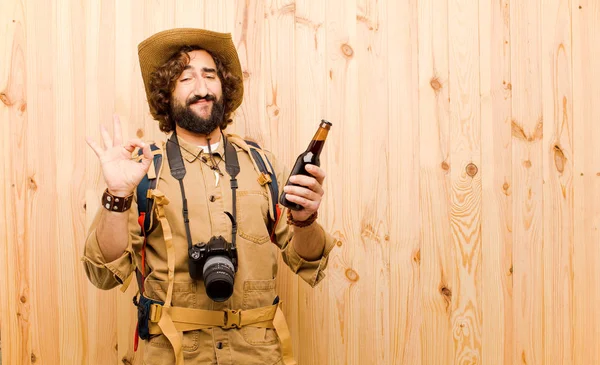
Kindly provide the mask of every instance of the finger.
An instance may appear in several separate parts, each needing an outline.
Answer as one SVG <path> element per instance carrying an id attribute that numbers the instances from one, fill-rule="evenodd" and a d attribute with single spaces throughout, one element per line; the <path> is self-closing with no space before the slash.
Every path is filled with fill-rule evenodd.
<path id="1" fill-rule="evenodd" d="M 296 186 L 288 185 L 284 187 L 284 192 L 289 195 L 293 195 L 304 198 L 311 201 L 320 201 L 321 197 L 322 196 L 312 190 L 309 189 L 301 186 Z"/>
<path id="2" fill-rule="evenodd" d="M 142 148 L 144 159 L 150 161 L 154 158 L 153 157 L 149 144 L 142 143 Z"/>
<path id="3" fill-rule="evenodd" d="M 300 205 L 309 212 L 311 213 L 317 211 L 320 204 L 320 201 L 318 202 L 307 199 L 303 197 L 291 194 L 286 194 L 286 199 L 287 199 L 292 202 Z"/>
<path id="4" fill-rule="evenodd" d="M 86 137 L 86 141 L 87 143 L 92 149 L 99 158 L 100 156 L 103 151 L 101 147 L 94 141 L 89 137 Z"/>
<path id="5" fill-rule="evenodd" d="M 324 192 L 321 185 L 316 179 L 316 178 L 303 175 L 294 175 L 290 177 L 290 182 L 296 184 L 300 185 L 309 189 L 313 191 L 318 194 L 323 195 Z"/>
<path id="6" fill-rule="evenodd" d="M 100 130 L 101 128 L 101 134 L 104 144 L 105 148 L 108 149 L 112 147 L 113 146 L 112 139 L 109 134 L 107 130 L 104 126 L 105 125 L 101 125 Z"/>
<path id="7" fill-rule="evenodd" d="M 135 148 L 139 147 L 139 148 L 143 149 L 145 145 L 145 143 L 139 139 L 130 139 L 124 146 L 124 147 L 127 151 L 132 153 L 135 149 Z"/>
<path id="8" fill-rule="evenodd" d="M 325 171 L 318 166 L 311 164 L 307 164 L 306 167 L 306 171 L 316 178 L 317 181 L 322 185 L 326 176 L 326 175 Z"/>
<path id="9" fill-rule="evenodd" d="M 119 116 L 115 114 L 113 117 L 113 136 L 114 140 L 113 142 L 113 146 L 121 145 L 122 143 L 122 129 L 120 120 Z"/>

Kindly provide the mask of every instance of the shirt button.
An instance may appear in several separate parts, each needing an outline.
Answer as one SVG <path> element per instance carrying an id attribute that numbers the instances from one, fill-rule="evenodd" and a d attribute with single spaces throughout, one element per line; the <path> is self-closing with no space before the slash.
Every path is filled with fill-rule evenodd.
<path id="1" fill-rule="evenodd" d="M 216 348 L 218 349 L 222 349 L 223 345 L 222 346 L 222 342 L 217 342 L 216 344 Z"/>
<path id="2" fill-rule="evenodd" d="M 209 202 L 214 202 L 216 199 L 214 195 L 210 195 L 209 199 L 211 201 Z"/>

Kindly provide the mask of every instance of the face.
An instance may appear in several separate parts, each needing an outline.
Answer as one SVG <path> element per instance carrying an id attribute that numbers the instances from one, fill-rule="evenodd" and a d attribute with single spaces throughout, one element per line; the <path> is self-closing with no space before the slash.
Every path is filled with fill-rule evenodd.
<path id="1" fill-rule="evenodd" d="M 223 118 L 223 103 L 221 82 L 218 76 L 216 65 L 211 55 L 203 50 L 194 50 L 189 53 L 190 61 L 176 81 L 171 100 L 171 116 L 179 126 L 192 132 L 200 134 L 208 134 L 218 127 Z"/>

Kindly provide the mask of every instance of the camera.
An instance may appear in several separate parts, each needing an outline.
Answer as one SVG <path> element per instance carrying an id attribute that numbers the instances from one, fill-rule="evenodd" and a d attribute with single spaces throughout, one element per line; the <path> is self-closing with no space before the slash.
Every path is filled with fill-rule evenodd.
<path id="1" fill-rule="evenodd" d="M 188 252 L 189 272 L 192 279 L 197 280 L 204 280 L 207 296 L 216 302 L 222 302 L 226 300 L 233 294 L 234 282 L 234 278 L 238 263 L 237 250 L 221 236 L 210 238 L 209 243 L 202 243 L 191 247 Z"/>

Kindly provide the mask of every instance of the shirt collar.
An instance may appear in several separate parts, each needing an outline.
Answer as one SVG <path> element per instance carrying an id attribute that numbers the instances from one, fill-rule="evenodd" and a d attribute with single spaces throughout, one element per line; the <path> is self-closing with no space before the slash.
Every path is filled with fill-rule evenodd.
<path id="1" fill-rule="evenodd" d="M 208 153 L 204 153 L 201 147 L 190 143 L 182 138 L 178 135 L 177 137 L 181 152 L 182 157 L 187 161 L 191 163 L 193 162 L 198 158 L 203 155 L 208 156 Z M 216 150 L 212 150 L 213 154 L 223 158 L 224 154 L 224 141 L 222 137 Z M 173 132 L 171 132 L 167 138 L 170 138 Z"/>

